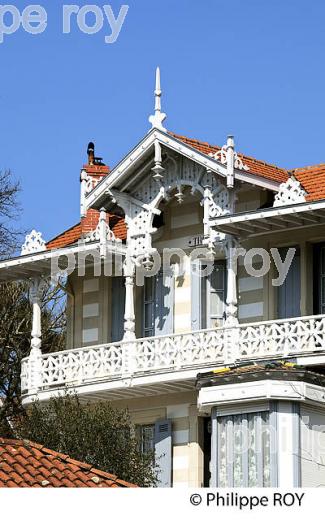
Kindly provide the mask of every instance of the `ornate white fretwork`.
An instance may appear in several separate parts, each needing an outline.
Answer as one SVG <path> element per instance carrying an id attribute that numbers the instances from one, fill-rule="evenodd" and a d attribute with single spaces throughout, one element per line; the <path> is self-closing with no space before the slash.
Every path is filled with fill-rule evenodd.
<path id="1" fill-rule="evenodd" d="M 237 286 L 237 265 L 236 246 L 234 238 L 229 235 L 225 243 L 226 256 L 227 260 L 227 282 L 226 315 L 226 326 L 233 326 L 238 324 L 238 319 L 237 315 L 238 311 Z"/>
<path id="2" fill-rule="evenodd" d="M 100 181 L 102 179 L 92 176 L 88 175 L 86 171 L 84 170 L 82 170 L 81 175 L 81 180 L 85 182 L 85 194 L 88 195 L 97 185 Z"/>
<path id="3" fill-rule="evenodd" d="M 41 322 L 41 295 L 46 285 L 46 281 L 43 278 L 37 277 L 30 280 L 30 288 L 29 295 L 33 310 L 32 319 L 31 344 L 31 350 L 28 359 L 28 368 L 26 372 L 31 393 L 36 392 L 40 388 L 41 384 L 42 355 L 41 348 L 41 339 L 42 335 Z"/>
<path id="4" fill-rule="evenodd" d="M 87 171 L 83 169 L 81 172 L 80 181 L 81 181 L 80 192 L 80 209 L 81 217 L 84 217 L 86 214 L 86 203 L 85 201 L 86 197 L 97 185 L 100 181 L 101 179 L 99 176 L 98 178 L 88 175 Z"/>
<path id="5" fill-rule="evenodd" d="M 98 224 L 95 230 L 89 233 L 84 236 L 84 241 L 87 243 L 96 241 L 100 242 L 99 248 L 100 250 L 100 254 L 101 258 L 106 258 L 107 250 L 107 244 L 113 242 L 117 243 L 122 241 L 120 239 L 116 238 L 107 221 L 107 214 L 105 208 L 100 209 L 100 214 Z"/>
<path id="6" fill-rule="evenodd" d="M 156 80 L 155 93 L 155 114 L 150 116 L 149 121 L 153 128 L 159 129 L 163 131 L 167 131 L 166 130 L 163 125 L 163 123 L 167 117 L 166 114 L 161 111 L 161 97 L 162 93 L 161 88 L 160 73 L 160 69 L 161 68 L 157 67 L 156 72 Z"/>
<path id="7" fill-rule="evenodd" d="M 158 140 L 156 140 L 155 143 L 155 165 L 152 169 L 154 176 L 153 176 L 156 181 L 160 181 L 162 179 L 162 175 L 165 170 L 162 166 L 162 157 L 161 146 Z"/>
<path id="8" fill-rule="evenodd" d="M 152 225 L 153 215 L 161 212 L 157 209 L 162 199 L 169 200 L 173 195 L 180 204 L 185 196 L 185 189 L 190 188 L 192 194 L 198 193 L 201 198 L 201 203 L 204 207 L 204 233 L 211 247 L 218 240 L 223 239 L 223 235 L 211 229 L 208 224 L 209 220 L 232 212 L 234 196 L 213 172 L 204 168 L 195 162 L 185 158 L 180 158 L 169 155 L 164 162 L 164 173 L 158 184 L 152 176 L 146 177 L 142 184 L 132 193 L 132 197 L 138 201 L 137 205 L 131 204 L 126 212 L 126 221 L 133 244 L 131 248 L 135 254 L 145 255 L 148 250 L 152 250 L 152 233 L 156 232 Z"/>
<path id="9" fill-rule="evenodd" d="M 254 362 L 254 360 L 293 357 L 310 353 L 325 353 L 325 315 L 321 315 L 230 326 L 159 337 L 145 338 L 104 345 L 88 347 L 42 355 L 37 366 L 39 371 L 37 383 L 37 389 L 62 389 L 62 385 L 74 384 L 77 390 L 78 385 L 91 384 L 97 379 L 116 382 L 116 377 L 126 374 L 134 378 L 148 376 L 157 370 L 171 374 L 171 380 L 175 379 L 175 373 L 187 370 L 191 367 L 199 371 L 205 367 L 247 362 Z M 35 388 L 36 375 L 31 380 L 29 358 L 22 360 L 22 391 L 24 395 L 32 394 Z M 167 381 L 165 373 L 162 378 Z"/>
<path id="10" fill-rule="evenodd" d="M 225 145 L 218 151 L 214 154 L 212 153 L 209 155 L 222 164 L 227 166 L 227 186 L 231 188 L 234 186 L 234 169 L 248 171 L 249 167 L 243 163 L 243 161 L 238 155 L 235 151 L 234 139 L 233 136 L 228 136 L 227 140 L 227 144 Z"/>
<path id="11" fill-rule="evenodd" d="M 123 337 L 124 341 L 130 341 L 135 340 L 135 313 L 134 290 L 134 284 L 135 266 L 131 258 L 127 257 L 124 264 L 123 268 L 125 279 L 125 302 L 124 325 L 124 335 Z"/>
<path id="12" fill-rule="evenodd" d="M 26 235 L 24 244 L 23 245 L 21 251 L 21 255 L 27 255 L 36 253 L 41 252 L 46 250 L 46 245 L 44 240 L 43 240 L 41 232 L 37 232 L 36 230 L 33 230 L 30 234 Z"/>
<path id="13" fill-rule="evenodd" d="M 101 223 L 100 220 L 95 230 L 86 234 L 84 238 L 86 243 L 95 241 L 99 241 L 101 238 Z M 121 242 L 121 240 L 116 238 L 108 223 L 106 221 L 105 224 L 105 233 L 106 241 L 109 242 Z"/>
<path id="14" fill-rule="evenodd" d="M 292 175 L 287 181 L 281 184 L 278 192 L 275 197 L 273 206 L 276 207 L 288 205 L 293 204 L 306 202 L 305 197 L 306 193 L 303 189 L 299 181 Z"/>

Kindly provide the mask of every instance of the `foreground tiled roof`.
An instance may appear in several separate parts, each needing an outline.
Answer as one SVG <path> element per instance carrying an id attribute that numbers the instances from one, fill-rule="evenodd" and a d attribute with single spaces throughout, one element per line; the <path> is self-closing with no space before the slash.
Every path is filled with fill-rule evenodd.
<path id="1" fill-rule="evenodd" d="M 94 468 L 90 465 L 72 459 L 68 456 L 48 449 L 41 445 L 32 442 L 20 440 L 11 440 L 0 438 L 0 487 L 69 487 L 115 488 L 119 487 L 126 488 L 135 486 L 117 478 L 116 476 Z"/>

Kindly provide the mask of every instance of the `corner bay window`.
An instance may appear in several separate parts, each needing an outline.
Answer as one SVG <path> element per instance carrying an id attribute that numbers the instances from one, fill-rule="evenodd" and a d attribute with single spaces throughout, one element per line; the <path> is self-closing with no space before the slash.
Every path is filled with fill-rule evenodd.
<path id="1" fill-rule="evenodd" d="M 238 413 L 223 415 L 216 411 L 213 422 L 213 433 L 215 445 L 214 453 L 215 477 L 216 486 L 221 487 L 271 487 L 275 485 L 276 477 L 276 464 L 275 459 L 276 455 L 275 428 L 272 423 L 272 410 L 265 410 L 246 413 Z"/>

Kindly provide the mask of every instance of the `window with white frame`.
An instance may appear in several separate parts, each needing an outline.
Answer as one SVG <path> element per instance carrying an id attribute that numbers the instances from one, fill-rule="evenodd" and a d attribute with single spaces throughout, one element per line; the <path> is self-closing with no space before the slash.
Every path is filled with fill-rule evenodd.
<path id="1" fill-rule="evenodd" d="M 142 425 L 138 426 L 138 430 L 139 440 L 140 451 L 145 454 L 152 453 L 154 452 L 155 446 L 155 426 L 154 424 L 151 424 L 147 425 Z"/>
<path id="2" fill-rule="evenodd" d="M 221 487 L 270 487 L 274 485 L 275 479 L 275 469 L 274 465 L 275 445 L 273 427 L 270 422 L 271 414 L 269 410 L 244 413 L 238 413 L 230 415 L 216 415 L 214 422 L 214 432 L 216 443 L 216 463 L 215 467 L 216 475 L 216 486 Z"/>
<path id="3" fill-rule="evenodd" d="M 202 275 L 207 270 L 207 265 L 203 262 L 197 262 L 192 273 L 192 329 L 209 328 L 223 326 L 226 313 L 226 293 L 227 279 L 226 260 L 218 260 L 213 263 L 213 271 L 207 276 Z"/>
<path id="4" fill-rule="evenodd" d="M 146 337 L 173 333 L 174 323 L 174 272 L 173 268 L 165 268 L 154 276 L 147 276 L 144 281 L 143 300 L 143 336 Z"/>
<path id="5" fill-rule="evenodd" d="M 208 328 L 222 326 L 225 317 L 226 307 L 226 262 L 223 260 L 214 262 L 214 268 L 207 280 L 207 292 L 208 296 L 207 307 L 207 317 L 208 321 L 207 326 Z"/>

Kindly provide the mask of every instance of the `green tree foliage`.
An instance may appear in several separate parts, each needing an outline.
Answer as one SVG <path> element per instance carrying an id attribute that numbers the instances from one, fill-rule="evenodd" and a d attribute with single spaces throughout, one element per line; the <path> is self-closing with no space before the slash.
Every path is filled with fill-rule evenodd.
<path id="1" fill-rule="evenodd" d="M 21 240 L 22 233 L 15 228 L 13 224 L 20 214 L 20 206 L 17 200 L 17 197 L 20 190 L 19 182 L 15 181 L 10 170 L 5 171 L 0 171 L 0 258 L 2 259 L 13 255 L 17 248 L 18 241 Z"/>
<path id="2" fill-rule="evenodd" d="M 10 417 L 14 417 L 22 412 L 20 396 L 20 382 L 21 362 L 23 358 L 28 356 L 30 352 L 30 343 L 32 324 L 32 307 L 29 299 L 27 283 L 0 283 L 0 398 L 2 402 L 0 409 L 0 435 L 11 436 L 15 433 L 11 432 Z M 65 298 L 60 289 L 47 286 L 44 290 L 42 296 L 42 353 L 64 349 L 65 341 Z"/>
<path id="3" fill-rule="evenodd" d="M 136 433 L 127 410 L 118 410 L 112 407 L 108 401 L 101 401 L 97 403 L 81 403 L 76 395 L 67 395 L 63 397 L 53 398 L 46 404 L 35 403 L 21 419 L 17 428 L 19 436 L 39 443 L 49 448 L 68 455 L 73 458 L 90 464 L 95 467 L 116 475 L 120 478 L 143 487 L 155 486 L 157 471 L 152 453 L 144 454 L 140 452 Z"/>
<path id="4" fill-rule="evenodd" d="M 15 416 L 22 410 L 20 399 L 20 382 L 21 360 L 29 354 L 32 323 L 32 310 L 28 295 L 28 283 L 0 283 L 0 435 L 11 436 L 10 417 Z M 0 259 L 9 257 L 17 253 L 18 245 L 22 240 L 23 233 L 15 228 L 14 224 L 20 214 L 20 207 L 17 199 L 20 189 L 20 185 L 13 177 L 11 170 L 0 171 Z M 65 297 L 60 289 L 48 286 L 44 290 L 42 296 L 42 353 L 64 349 L 65 341 Z"/>

